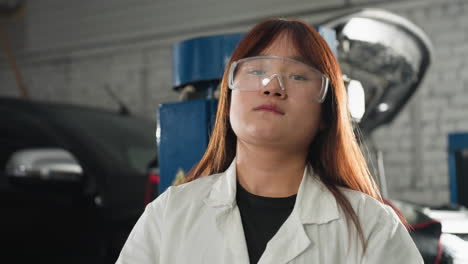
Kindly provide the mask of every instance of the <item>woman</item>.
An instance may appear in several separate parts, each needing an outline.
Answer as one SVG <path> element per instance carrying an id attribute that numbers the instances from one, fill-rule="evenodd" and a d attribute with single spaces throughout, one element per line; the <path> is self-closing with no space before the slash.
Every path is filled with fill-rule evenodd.
<path id="1" fill-rule="evenodd" d="M 338 63 L 324 40 L 313 28 L 298 20 L 269 19 L 255 26 L 239 44 L 234 52 L 223 77 L 215 127 L 205 154 L 187 179 L 187 183 L 169 189 L 148 206 L 128 238 L 117 263 L 346 263 L 423 263 L 422 258 L 397 214 L 383 202 L 356 141 L 347 109 L 345 90 Z"/>

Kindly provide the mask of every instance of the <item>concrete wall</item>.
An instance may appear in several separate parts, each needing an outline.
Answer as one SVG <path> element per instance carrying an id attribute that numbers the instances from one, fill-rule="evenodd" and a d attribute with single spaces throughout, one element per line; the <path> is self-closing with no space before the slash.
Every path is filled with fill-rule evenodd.
<path id="1" fill-rule="evenodd" d="M 158 103 L 177 101 L 178 95 L 172 91 L 172 43 L 195 36 L 245 31 L 260 19 L 269 16 L 295 16 L 314 24 L 338 13 L 360 7 L 374 7 L 387 9 L 403 16 L 414 22 L 425 30 L 433 42 L 436 52 L 434 62 L 423 84 L 396 120 L 391 125 L 377 129 L 372 138 L 376 147 L 383 151 L 390 193 L 392 197 L 428 204 L 440 204 L 448 202 L 447 133 L 459 131 L 468 131 L 468 22 L 468 0 L 371 1 L 355 0 L 307 1 L 303 0 L 291 2 L 259 0 L 254 4 L 250 1 L 146 1 L 142 0 L 129 2 L 121 0 L 106 4 L 90 0 L 71 3 L 57 0 L 29 1 L 25 16 L 12 19 L 9 31 L 26 84 L 33 98 L 46 101 L 65 102 L 116 109 L 116 105 L 106 93 L 103 87 L 110 87 L 127 103 L 132 111 L 155 120 Z M 11 71 L 3 64 L 0 68 L 0 95 L 18 96 Z"/>

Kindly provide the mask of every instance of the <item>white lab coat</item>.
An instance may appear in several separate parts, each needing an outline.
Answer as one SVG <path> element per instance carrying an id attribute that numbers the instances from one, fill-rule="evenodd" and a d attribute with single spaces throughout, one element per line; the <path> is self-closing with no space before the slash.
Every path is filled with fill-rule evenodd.
<path id="1" fill-rule="evenodd" d="M 239 210 L 236 204 L 236 170 L 235 160 L 226 172 L 209 176 L 175 187 L 171 187 L 146 207 L 145 211 L 136 224 L 120 254 L 117 264 L 148 264 L 152 263 L 171 264 L 222 264 L 238 264 L 249 263 L 248 254 Z M 339 208 L 334 197 L 314 174 L 312 168 L 306 167 L 293 211 L 274 236 L 268 243 L 265 250 L 258 263 L 265 264 L 288 263 L 303 264 L 307 263 L 328 264 L 352 263 L 393 264 L 397 263 L 423 264 L 422 257 L 405 228 L 391 208 L 362 193 L 346 189 L 341 189 L 349 200 L 360 220 L 368 246 L 366 253 L 363 257 L 361 243 L 354 228 L 348 229 L 344 214 Z"/>

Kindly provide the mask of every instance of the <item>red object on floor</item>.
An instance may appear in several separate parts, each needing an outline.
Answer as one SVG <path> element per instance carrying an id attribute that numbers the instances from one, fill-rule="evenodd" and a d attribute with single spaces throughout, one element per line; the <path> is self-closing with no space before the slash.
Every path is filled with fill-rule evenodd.
<path id="1" fill-rule="evenodd" d="M 156 185 L 156 189 L 157 188 L 160 182 L 160 176 L 154 173 L 151 173 L 148 178 L 146 186 L 145 196 L 144 203 L 145 206 L 149 203 L 151 202 L 153 189 L 154 185 Z"/>

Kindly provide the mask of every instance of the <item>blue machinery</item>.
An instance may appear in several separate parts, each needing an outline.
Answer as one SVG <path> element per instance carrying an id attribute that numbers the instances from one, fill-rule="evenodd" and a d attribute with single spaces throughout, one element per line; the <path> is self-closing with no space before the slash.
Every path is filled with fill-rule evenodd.
<path id="1" fill-rule="evenodd" d="M 454 133 L 448 135 L 448 154 L 449 168 L 450 190 L 450 202 L 453 204 L 461 204 L 468 208 L 468 133 Z"/>
<path id="2" fill-rule="evenodd" d="M 163 192 L 173 183 L 176 176 L 189 171 L 201 158 L 207 146 L 210 132 L 213 126 L 214 117 L 216 112 L 217 100 L 213 98 L 213 94 L 217 87 L 232 53 L 237 44 L 244 35 L 243 33 L 195 38 L 178 43 L 173 48 L 173 89 L 180 90 L 191 84 L 203 99 L 196 99 L 173 103 L 162 104 L 159 109 L 158 132 L 158 142 L 160 173 L 161 180 L 159 186 L 159 193 Z M 336 38 L 335 31 L 327 28 L 317 27 L 318 32 L 324 37 L 336 55 Z"/>

